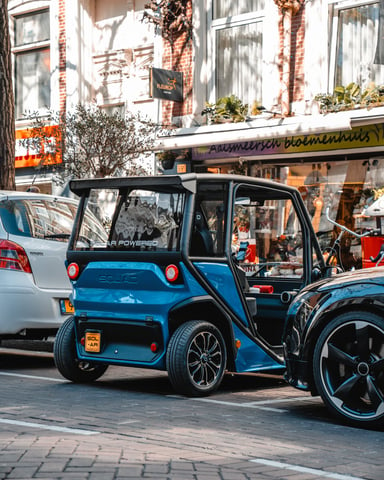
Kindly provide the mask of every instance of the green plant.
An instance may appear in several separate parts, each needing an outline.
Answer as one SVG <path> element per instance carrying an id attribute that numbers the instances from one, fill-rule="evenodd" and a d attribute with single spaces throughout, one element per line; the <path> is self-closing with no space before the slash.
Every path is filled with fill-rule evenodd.
<path id="1" fill-rule="evenodd" d="M 335 112 L 357 108 L 370 108 L 384 104 L 384 85 L 377 86 L 373 83 L 369 85 L 363 92 L 361 88 L 358 84 L 352 82 L 346 86 L 336 86 L 332 94 L 319 94 L 315 96 L 315 100 L 319 102 L 320 106 L 320 110 L 324 113 L 331 112 Z"/>
<path id="2" fill-rule="evenodd" d="M 204 111 L 202 111 L 202 115 L 207 115 L 211 123 L 220 123 L 228 121 L 235 122 L 241 122 L 245 121 L 247 116 L 248 110 L 248 104 L 245 104 L 234 94 L 219 98 L 215 103 L 206 102 Z"/>
<path id="3" fill-rule="evenodd" d="M 235 174 L 238 175 L 247 175 L 248 173 L 248 167 L 246 162 L 239 160 L 237 161 L 239 162 L 235 162 L 232 169 L 231 169 L 229 173 Z"/>
<path id="4" fill-rule="evenodd" d="M 368 188 L 364 190 L 363 191 L 362 193 L 364 197 L 369 198 L 373 198 L 373 200 L 376 200 L 380 198 L 384 195 L 384 186 L 383 186 L 379 188 Z"/>
<path id="5" fill-rule="evenodd" d="M 175 152 L 171 151 L 164 151 L 157 154 L 157 158 L 161 163 L 162 168 L 165 169 L 172 169 L 174 165 L 177 155 Z"/>

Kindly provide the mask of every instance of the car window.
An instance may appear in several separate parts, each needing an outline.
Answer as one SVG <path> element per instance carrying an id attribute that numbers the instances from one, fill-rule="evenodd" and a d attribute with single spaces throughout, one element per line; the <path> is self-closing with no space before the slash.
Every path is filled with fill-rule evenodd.
<path id="1" fill-rule="evenodd" d="M 239 190 L 233 211 L 232 234 L 232 249 L 241 265 L 248 275 L 263 277 L 298 278 L 303 277 L 303 256 L 302 233 L 301 225 L 290 198 L 269 198 L 264 201 L 260 195 L 260 200 L 252 196 L 252 192 L 246 192 Z"/>
<path id="2" fill-rule="evenodd" d="M 194 219 L 193 219 L 191 240 L 190 245 L 190 256 L 216 257 L 224 256 L 225 242 L 225 214 L 227 191 L 227 186 L 224 184 L 221 185 L 217 183 L 206 183 L 198 185 L 198 189 L 196 197 Z"/>
<path id="3" fill-rule="evenodd" d="M 85 233 L 86 227 L 83 219 L 75 245 L 75 249 L 85 249 L 90 248 L 135 251 L 177 251 L 180 247 L 180 230 L 184 205 L 185 194 L 135 189 L 128 192 L 121 192 L 110 190 L 91 191 L 87 203 L 88 207 L 102 223 L 106 233 L 105 241 L 94 242 L 85 247 L 82 242 L 82 237 Z"/>
<path id="4" fill-rule="evenodd" d="M 3 225 L 7 232 L 14 235 L 28 236 L 34 238 L 67 241 L 71 233 L 73 222 L 77 209 L 76 204 L 69 203 L 58 199 L 34 199 L 21 199 L 9 200 L 0 203 L 0 213 Z"/>

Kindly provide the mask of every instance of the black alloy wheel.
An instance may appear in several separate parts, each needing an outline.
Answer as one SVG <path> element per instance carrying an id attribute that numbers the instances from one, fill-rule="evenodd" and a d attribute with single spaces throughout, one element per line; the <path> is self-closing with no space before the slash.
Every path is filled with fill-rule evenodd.
<path id="1" fill-rule="evenodd" d="M 356 426 L 375 427 L 384 425 L 384 319 L 375 314 L 361 311 L 356 311 L 343 314 L 337 317 L 328 324 L 319 337 L 314 351 L 313 368 L 315 384 L 324 402 L 331 412 L 349 424 Z"/>
<path id="2" fill-rule="evenodd" d="M 179 327 L 172 336 L 169 343 L 167 351 L 167 368 L 170 381 L 175 390 L 180 394 L 194 396 L 202 396 L 210 394 L 218 388 L 225 373 L 227 358 L 226 348 L 224 340 L 219 330 L 212 324 L 208 322 L 195 320 L 187 322 Z"/>
<path id="3" fill-rule="evenodd" d="M 56 336 L 53 349 L 55 365 L 63 377 L 75 383 L 89 383 L 97 379 L 103 375 L 107 369 L 108 365 L 99 364 L 91 362 L 80 360 L 77 357 L 75 340 L 74 321 L 73 317 L 68 317 L 61 326 Z"/>

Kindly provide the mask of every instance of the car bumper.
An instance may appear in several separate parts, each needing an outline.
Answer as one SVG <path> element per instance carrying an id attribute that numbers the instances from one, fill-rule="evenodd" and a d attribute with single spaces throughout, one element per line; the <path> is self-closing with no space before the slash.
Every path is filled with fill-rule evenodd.
<path id="1" fill-rule="evenodd" d="M 32 275 L 21 272 L 3 271 L 0 275 L 0 335 L 16 335 L 25 330 L 37 329 L 38 330 L 46 330 L 58 329 L 63 322 L 68 316 L 61 313 L 60 300 L 64 299 L 68 299 L 71 293 L 71 289 L 40 289 L 34 284 Z"/>
<path id="2" fill-rule="evenodd" d="M 311 389 L 308 383 L 309 374 L 309 370 L 310 366 L 308 362 L 299 359 L 294 355 L 289 352 L 285 343 L 283 345 L 284 350 L 285 364 L 286 370 L 284 374 L 285 380 L 292 386 L 298 389 L 307 391 Z"/>

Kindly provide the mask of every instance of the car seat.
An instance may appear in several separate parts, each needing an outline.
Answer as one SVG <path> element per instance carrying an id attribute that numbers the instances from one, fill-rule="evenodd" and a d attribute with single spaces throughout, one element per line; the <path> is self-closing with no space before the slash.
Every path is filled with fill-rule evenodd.
<path id="1" fill-rule="evenodd" d="M 202 212 L 197 211 L 195 215 L 195 221 L 194 228 L 192 236 L 190 254 L 193 256 L 214 256 L 213 240 L 206 221 Z"/>

